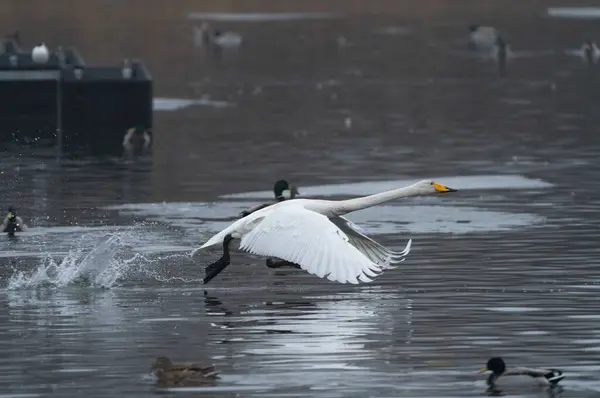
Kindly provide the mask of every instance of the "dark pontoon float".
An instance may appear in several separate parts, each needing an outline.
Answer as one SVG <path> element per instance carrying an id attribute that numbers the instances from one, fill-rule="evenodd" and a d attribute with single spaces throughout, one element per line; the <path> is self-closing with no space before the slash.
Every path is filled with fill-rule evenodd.
<path id="1" fill-rule="evenodd" d="M 137 60 L 125 60 L 121 66 L 90 66 L 86 64 L 75 48 L 58 48 L 54 51 L 47 51 L 46 57 L 34 57 L 37 48 L 32 52 L 24 52 L 14 39 L 0 42 L 0 141 L 41 145 L 57 146 L 60 153 L 84 149 L 93 153 L 114 153 L 123 150 L 123 139 L 128 130 L 132 128 L 142 129 L 151 137 L 153 100 L 152 91 L 152 78 L 142 61 Z"/>

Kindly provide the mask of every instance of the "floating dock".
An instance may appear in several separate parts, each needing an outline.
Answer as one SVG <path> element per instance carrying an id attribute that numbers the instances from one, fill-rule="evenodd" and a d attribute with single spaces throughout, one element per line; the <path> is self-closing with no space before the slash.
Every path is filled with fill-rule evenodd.
<path id="1" fill-rule="evenodd" d="M 137 60 L 125 60 L 121 66 L 88 66 L 75 48 L 68 47 L 49 50 L 45 62 L 35 62 L 32 52 L 23 51 L 14 39 L 7 39 L 0 42 L 0 141 L 45 146 L 57 146 L 60 153 L 83 150 L 94 153 L 115 153 L 124 150 L 124 138 L 130 128 L 142 129 L 151 137 L 153 103 L 152 78 L 142 61 Z"/>

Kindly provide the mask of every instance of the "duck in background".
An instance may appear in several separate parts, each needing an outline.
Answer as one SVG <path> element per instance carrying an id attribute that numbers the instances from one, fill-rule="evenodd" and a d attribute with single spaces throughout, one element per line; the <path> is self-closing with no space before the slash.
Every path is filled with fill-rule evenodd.
<path id="1" fill-rule="evenodd" d="M 7 233 L 8 237 L 14 237 L 16 232 L 22 232 L 26 230 L 27 226 L 23 222 L 22 217 L 17 216 L 16 212 L 13 206 L 9 206 L 7 214 L 1 226 L 3 232 Z"/>
<path id="2" fill-rule="evenodd" d="M 151 142 L 151 138 L 148 132 L 148 130 L 141 125 L 136 126 L 128 129 L 125 134 L 122 144 L 125 150 L 129 152 L 138 151 L 145 149 L 149 147 Z"/>
<path id="3" fill-rule="evenodd" d="M 156 385 L 159 387 L 185 387 L 213 385 L 218 378 L 218 372 L 214 366 L 201 367 L 193 363 L 172 363 L 170 359 L 166 357 L 157 357 L 150 370 L 156 378 Z"/>
<path id="4" fill-rule="evenodd" d="M 240 215 L 241 217 L 245 217 L 254 212 L 261 209 L 276 203 L 286 200 L 284 195 L 284 191 L 289 191 L 290 193 L 289 199 L 294 199 L 299 193 L 297 187 L 291 184 L 286 180 L 279 180 L 275 182 L 273 188 L 274 198 L 274 202 L 264 203 L 251 209 L 241 212 Z"/>
<path id="5" fill-rule="evenodd" d="M 207 22 L 203 22 L 198 26 L 194 26 L 194 45 L 198 48 L 208 48 L 212 47 L 213 51 L 219 51 L 226 48 L 231 49 L 241 46 L 243 42 L 243 38 L 239 33 L 233 32 L 223 32 L 217 29 L 213 30 Z"/>

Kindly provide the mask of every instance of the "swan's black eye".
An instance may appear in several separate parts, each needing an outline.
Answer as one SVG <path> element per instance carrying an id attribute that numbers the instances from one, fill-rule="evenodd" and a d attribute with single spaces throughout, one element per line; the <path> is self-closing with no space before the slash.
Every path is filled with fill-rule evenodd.
<path id="1" fill-rule="evenodd" d="M 434 182 L 432 182 L 429 184 L 433 186 L 434 184 Z"/>

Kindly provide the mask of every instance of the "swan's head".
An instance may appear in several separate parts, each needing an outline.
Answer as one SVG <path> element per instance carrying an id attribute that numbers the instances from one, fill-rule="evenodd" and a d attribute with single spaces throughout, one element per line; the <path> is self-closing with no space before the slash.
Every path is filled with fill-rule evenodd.
<path id="1" fill-rule="evenodd" d="M 423 180 L 414 184 L 412 187 L 418 195 L 427 195 L 444 193 L 455 192 L 458 190 L 453 189 L 432 180 Z"/>

